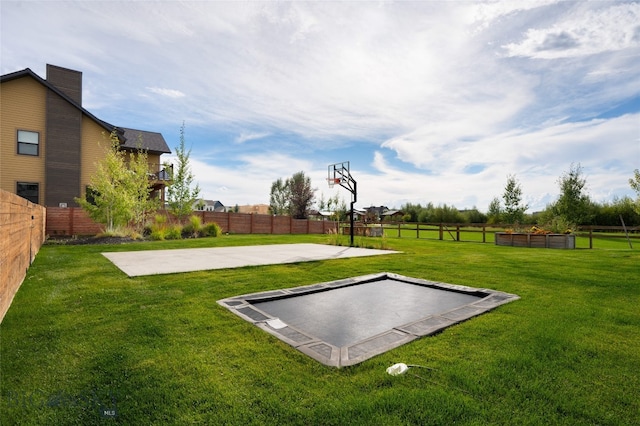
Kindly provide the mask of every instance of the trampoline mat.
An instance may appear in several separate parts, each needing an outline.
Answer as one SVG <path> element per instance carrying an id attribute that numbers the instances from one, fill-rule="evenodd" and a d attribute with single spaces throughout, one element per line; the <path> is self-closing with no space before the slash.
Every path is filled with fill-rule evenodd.
<path id="1" fill-rule="evenodd" d="M 298 296 L 263 302 L 253 303 L 254 307 L 292 326 L 310 333 L 328 343 L 339 347 L 360 341 L 400 325 L 415 321 L 429 315 L 436 315 L 479 300 L 482 296 L 461 293 L 417 285 L 387 278 L 383 280 Z"/>
<path id="2" fill-rule="evenodd" d="M 467 287 L 412 278 L 389 273 L 382 273 L 299 287 L 239 296 L 217 301 L 224 307 L 324 364 L 338 367 L 354 364 L 423 336 L 429 335 L 518 298 L 518 296 L 492 290 Z"/>

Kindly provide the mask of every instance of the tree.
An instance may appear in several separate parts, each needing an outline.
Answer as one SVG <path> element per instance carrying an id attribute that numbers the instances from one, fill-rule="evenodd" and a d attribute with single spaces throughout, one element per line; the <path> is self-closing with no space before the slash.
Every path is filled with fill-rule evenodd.
<path id="1" fill-rule="evenodd" d="M 490 224 L 496 224 L 501 223 L 502 219 L 502 207 L 500 201 L 498 197 L 494 197 L 490 203 L 488 207 L 487 217 L 487 222 Z"/>
<path id="2" fill-rule="evenodd" d="M 308 212 L 314 201 L 315 195 L 315 190 L 311 186 L 311 182 L 310 178 L 305 176 L 304 172 L 300 171 L 287 180 L 286 186 L 288 187 L 289 193 L 289 206 L 290 214 L 293 218 L 300 219 L 304 219 L 308 217 Z"/>
<path id="3" fill-rule="evenodd" d="M 273 215 L 281 215 L 288 214 L 297 219 L 303 219 L 308 217 L 309 208 L 313 205 L 316 190 L 312 188 L 310 178 L 305 176 L 304 172 L 300 171 L 284 182 L 280 178 L 272 183 L 270 198 L 270 210 Z"/>
<path id="4" fill-rule="evenodd" d="M 127 154 L 120 149 L 120 143 L 117 134 L 114 130 L 109 137 L 110 146 L 106 151 L 104 159 L 98 164 L 96 173 L 91 177 L 89 187 L 84 197 L 76 198 L 76 202 L 85 210 L 94 221 L 105 225 L 107 233 L 117 233 L 131 222 L 141 226 L 146 214 L 154 208 L 154 204 L 150 197 L 150 189 L 148 177 L 148 166 L 146 152 L 139 148 L 137 152 L 131 154 L 129 163 L 127 165 Z"/>
<path id="5" fill-rule="evenodd" d="M 276 215 L 285 215 L 289 213 L 289 191 L 285 182 L 280 178 L 272 183 L 270 197 L 270 207 L 269 207 L 271 214 Z"/>
<path id="6" fill-rule="evenodd" d="M 418 222 L 420 213 L 423 208 L 420 204 L 413 204 L 409 202 L 401 206 L 401 210 L 406 214 L 403 217 L 403 221 L 408 222 Z"/>
<path id="7" fill-rule="evenodd" d="M 175 148 L 177 159 L 177 167 L 170 169 L 170 173 L 171 185 L 168 186 L 167 193 L 167 200 L 170 212 L 180 220 L 192 213 L 194 203 L 198 198 L 201 190 L 197 184 L 192 188 L 194 177 L 190 168 L 189 160 L 191 149 L 187 151 L 185 147 L 185 125 L 183 123 L 180 129 L 180 141 L 179 146 Z"/>
<path id="8" fill-rule="evenodd" d="M 635 169 L 634 172 L 634 178 L 629 179 L 629 183 L 631 187 L 636 193 L 637 197 L 635 202 L 635 206 L 636 214 L 637 212 L 640 216 L 640 169 Z"/>
<path id="9" fill-rule="evenodd" d="M 149 180 L 149 170 L 148 155 L 147 151 L 142 148 L 143 144 L 142 138 L 140 135 L 137 144 L 137 150 L 129 155 L 129 162 L 128 167 L 133 177 L 127 181 L 130 193 L 133 198 L 133 202 L 131 208 L 132 222 L 137 231 L 141 232 L 147 217 L 158 209 L 160 204 L 160 200 L 150 196 L 152 190 Z"/>
<path id="10" fill-rule="evenodd" d="M 342 221 L 346 221 L 349 217 L 350 211 L 348 211 L 347 205 L 344 199 L 341 198 L 338 202 L 338 196 L 336 195 L 336 201 L 333 208 L 333 213 L 331 217 L 334 220 Z"/>
<path id="11" fill-rule="evenodd" d="M 345 201 L 336 193 L 332 196 L 326 199 L 324 193 L 321 193 L 320 198 L 317 202 L 317 207 L 319 211 L 326 211 L 331 212 L 331 220 L 344 220 L 347 216 L 347 207 Z"/>
<path id="12" fill-rule="evenodd" d="M 473 208 L 465 211 L 462 215 L 466 222 L 471 223 L 487 223 L 487 215 L 479 211 L 475 205 Z"/>
<path id="13" fill-rule="evenodd" d="M 568 172 L 566 172 L 559 178 L 558 182 L 561 192 L 557 201 L 553 204 L 552 209 L 553 213 L 566 221 L 570 226 L 574 226 L 588 223 L 592 217 L 591 201 L 588 195 L 584 193 L 586 180 L 583 176 L 582 169 L 580 164 L 575 165 L 572 163 Z"/>
<path id="14" fill-rule="evenodd" d="M 527 209 L 528 205 L 522 203 L 522 191 L 519 183 L 514 175 L 509 175 L 507 179 L 507 183 L 502 197 L 504 201 L 504 208 L 503 217 L 506 222 L 510 224 L 521 223 L 524 218 L 524 213 Z"/>

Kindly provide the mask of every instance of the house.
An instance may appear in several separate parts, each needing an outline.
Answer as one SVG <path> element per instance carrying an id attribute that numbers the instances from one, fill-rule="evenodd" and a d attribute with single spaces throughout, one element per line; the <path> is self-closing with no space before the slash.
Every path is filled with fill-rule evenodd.
<path id="1" fill-rule="evenodd" d="M 269 205 L 265 204 L 257 204 L 253 205 L 248 205 L 238 206 L 238 213 L 259 214 L 269 214 Z"/>
<path id="2" fill-rule="evenodd" d="M 91 178 L 97 170 L 97 165 L 104 157 L 106 149 L 110 147 L 109 134 L 115 131 L 121 144 L 121 149 L 132 153 L 140 147 L 147 150 L 153 196 L 164 199 L 164 190 L 169 182 L 170 172 L 162 165 L 161 154 L 171 153 L 161 133 L 117 127 L 100 119 L 82 107 L 82 72 L 47 64 L 45 80 L 28 68 L 23 70 L 0 76 L 0 188 L 28 199 L 35 203 L 49 207 L 77 206 L 73 198 L 85 196 Z"/>
<path id="3" fill-rule="evenodd" d="M 398 210 L 386 210 L 380 214 L 380 220 L 383 221 L 392 221 L 396 222 L 398 221 L 402 221 L 404 214 L 402 211 Z"/>
<path id="4" fill-rule="evenodd" d="M 226 212 L 225 206 L 219 201 L 200 199 L 194 203 L 193 211 L 205 211 L 222 212 Z"/>

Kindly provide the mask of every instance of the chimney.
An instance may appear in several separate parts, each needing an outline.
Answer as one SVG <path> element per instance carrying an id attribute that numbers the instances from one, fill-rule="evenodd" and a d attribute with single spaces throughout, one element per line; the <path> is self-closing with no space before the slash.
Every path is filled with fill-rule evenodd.
<path id="1" fill-rule="evenodd" d="M 47 64 L 46 69 L 46 80 L 70 98 L 79 105 L 82 106 L 82 74 L 81 72 L 64 68 L 53 65 Z"/>

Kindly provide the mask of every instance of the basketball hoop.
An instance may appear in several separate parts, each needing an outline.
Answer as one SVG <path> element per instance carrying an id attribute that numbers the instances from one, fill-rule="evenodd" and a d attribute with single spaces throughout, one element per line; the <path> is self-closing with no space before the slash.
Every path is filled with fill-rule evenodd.
<path id="1" fill-rule="evenodd" d="M 329 178 L 327 179 L 329 187 L 332 188 L 334 187 L 334 185 L 342 183 L 341 182 L 341 178 Z"/>
<path id="2" fill-rule="evenodd" d="M 352 195 L 350 214 L 350 233 L 351 247 L 354 247 L 354 221 L 355 211 L 354 206 L 357 200 L 357 184 L 351 175 L 349 170 L 350 168 L 350 164 L 347 160 L 346 162 L 337 163 L 329 165 L 327 179 L 328 185 L 331 189 L 337 184 L 349 191 Z"/>

